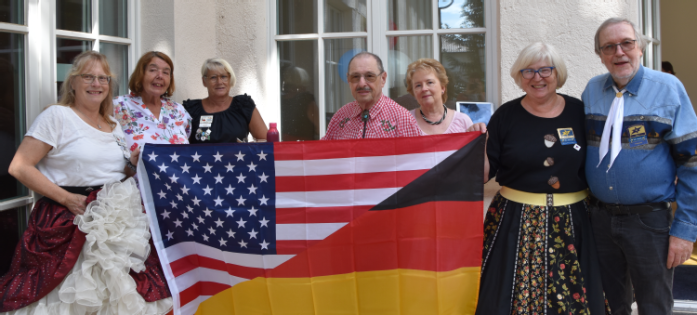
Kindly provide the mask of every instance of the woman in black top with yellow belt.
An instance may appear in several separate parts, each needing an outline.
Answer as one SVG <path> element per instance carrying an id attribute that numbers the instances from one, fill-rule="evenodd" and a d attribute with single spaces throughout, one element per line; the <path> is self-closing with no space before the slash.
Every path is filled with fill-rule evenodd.
<path id="1" fill-rule="evenodd" d="M 203 84 L 208 90 L 208 97 L 200 100 L 187 100 L 182 103 L 191 116 L 193 129 L 189 141 L 191 143 L 226 143 L 242 141 L 246 141 L 249 133 L 257 140 L 265 139 L 268 130 L 252 98 L 246 94 L 233 97 L 229 95 L 230 89 L 234 86 L 236 81 L 234 73 L 229 63 L 220 58 L 213 58 L 205 61 L 202 67 L 202 78 Z"/>
<path id="2" fill-rule="evenodd" d="M 544 43 L 534 43 L 523 50 L 511 69 L 511 75 L 526 94 L 499 107 L 492 117 L 488 127 L 487 155 L 490 163 L 490 177 L 495 176 L 502 187 L 487 211 L 484 224 L 484 244 L 480 292 L 476 315 L 543 314 L 605 314 L 606 308 L 593 236 L 586 208 L 587 187 L 584 170 L 586 150 L 583 103 L 579 100 L 556 92 L 566 81 L 566 67 L 554 48 Z"/>

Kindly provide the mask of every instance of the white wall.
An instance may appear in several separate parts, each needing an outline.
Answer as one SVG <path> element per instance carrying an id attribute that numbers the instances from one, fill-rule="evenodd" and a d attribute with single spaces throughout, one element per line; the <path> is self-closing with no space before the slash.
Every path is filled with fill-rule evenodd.
<path id="1" fill-rule="evenodd" d="M 207 96 L 206 89 L 202 86 L 200 69 L 206 59 L 214 57 L 222 57 L 230 63 L 237 77 L 237 85 L 231 90 L 232 95 L 247 93 L 254 99 L 263 117 L 268 121 L 267 117 L 280 116 L 270 112 L 266 96 L 267 90 L 264 86 L 267 64 L 267 15 L 266 1 L 254 0 L 200 0 L 194 1 L 172 0 L 147 0 L 141 2 L 141 53 L 153 50 L 163 51 L 173 59 L 175 68 L 174 75 L 176 90 L 172 98 L 179 102 L 191 98 L 203 98 Z"/>
<path id="2" fill-rule="evenodd" d="M 510 70 L 520 51 L 529 44 L 539 40 L 555 46 L 567 65 L 569 77 L 563 88 L 559 92 L 580 98 L 587 81 L 594 76 L 607 72 L 606 68 L 601 64 L 599 56 L 595 54 L 593 44 L 595 32 L 600 24 L 609 17 L 625 17 L 637 23 L 638 16 L 639 0 L 508 0 L 500 0 L 499 4 L 501 81 L 500 101 L 504 103 L 520 96 L 524 93 L 515 83 L 510 74 Z"/>
<path id="3" fill-rule="evenodd" d="M 692 104 L 697 110 L 697 64 L 694 57 L 697 46 L 693 33 L 697 28 L 697 21 L 694 17 L 694 13 L 697 12 L 697 1 L 693 0 L 661 0 L 661 49 L 663 61 L 670 61 L 673 66 L 678 78 L 682 81 L 691 99 Z"/>

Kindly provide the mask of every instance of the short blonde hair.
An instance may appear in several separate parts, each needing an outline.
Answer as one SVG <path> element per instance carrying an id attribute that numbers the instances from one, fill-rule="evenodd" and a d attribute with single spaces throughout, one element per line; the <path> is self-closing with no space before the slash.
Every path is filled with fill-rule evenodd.
<path id="1" fill-rule="evenodd" d="M 112 113 L 113 91 L 115 87 L 116 79 L 110 69 L 106 56 L 96 51 L 89 50 L 79 54 L 74 59 L 71 68 L 62 84 L 60 91 L 61 98 L 57 104 L 70 107 L 74 105 L 76 100 L 76 94 L 72 87 L 73 80 L 78 80 L 78 77 L 86 70 L 95 63 L 101 65 L 104 72 L 107 76 L 111 78 L 108 85 L 108 91 L 105 98 L 100 105 L 99 112 L 103 119 L 110 124 L 113 129 L 117 124 L 110 119 Z"/>
<path id="2" fill-rule="evenodd" d="M 206 76 L 208 71 L 213 70 L 225 70 L 229 74 L 230 78 L 230 88 L 234 87 L 236 82 L 236 77 L 232 68 L 229 63 L 225 60 L 221 58 L 211 58 L 206 60 L 202 66 L 201 70 L 201 74 L 204 78 Z"/>
<path id="3" fill-rule="evenodd" d="M 555 67 L 557 82 L 557 89 L 561 88 L 565 83 L 567 79 L 567 69 L 563 60 L 552 45 L 541 42 L 536 42 L 524 48 L 520 53 L 517 59 L 514 63 L 511 69 L 510 74 L 518 86 L 522 88 L 522 75 L 519 71 L 527 68 L 532 64 L 541 61 L 546 61 Z"/>
<path id="4" fill-rule="evenodd" d="M 447 90 L 447 86 L 449 82 L 444 66 L 438 61 L 434 59 L 428 58 L 420 58 L 409 65 L 407 69 L 406 82 L 407 90 L 413 97 L 414 95 L 412 84 L 412 80 L 414 73 L 418 70 L 425 70 L 430 71 L 435 74 L 438 79 L 440 83 L 444 88 L 444 92 L 442 95 L 442 100 L 444 104 L 447 100 L 448 96 Z"/>

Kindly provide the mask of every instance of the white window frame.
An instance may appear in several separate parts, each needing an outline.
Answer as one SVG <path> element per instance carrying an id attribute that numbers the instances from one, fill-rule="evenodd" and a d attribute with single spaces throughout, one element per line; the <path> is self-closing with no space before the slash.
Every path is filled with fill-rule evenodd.
<path id="1" fill-rule="evenodd" d="M 438 1 L 432 0 L 432 29 L 424 30 L 401 30 L 393 31 L 387 30 L 388 6 L 386 0 L 366 0 L 366 5 L 369 9 L 366 16 L 367 23 L 366 32 L 346 32 L 334 33 L 324 32 L 324 0 L 317 0 L 317 33 L 294 35 L 277 35 L 277 0 L 268 0 L 269 41 L 267 58 L 269 66 L 267 68 L 267 86 L 271 87 L 268 92 L 270 102 L 273 106 L 269 121 L 280 121 L 280 107 L 281 99 L 280 72 L 278 60 L 278 41 L 303 40 L 317 40 L 317 66 L 319 77 L 317 96 L 319 110 L 320 138 L 326 134 L 326 123 L 325 62 L 325 54 L 324 39 L 359 38 L 367 38 L 367 50 L 379 56 L 387 67 L 389 50 L 388 36 L 420 35 L 432 36 L 433 59 L 440 60 L 440 35 L 447 34 L 485 34 L 486 76 L 486 101 L 493 103 L 497 108 L 499 91 L 498 40 L 497 4 L 492 1 L 484 0 L 485 20 L 485 28 L 440 29 Z M 383 88 L 383 94 L 389 95 L 389 88 L 386 84 Z"/>
<path id="2" fill-rule="evenodd" d="M 0 22 L 0 31 L 21 34 L 25 36 L 24 44 L 25 62 L 24 75 L 25 99 L 25 125 L 27 129 L 45 107 L 56 102 L 56 71 L 56 37 L 72 39 L 93 41 L 92 49 L 98 51 L 100 42 L 128 45 L 128 74 L 132 72 L 140 52 L 140 0 L 128 0 L 127 20 L 129 38 L 124 38 L 99 34 L 99 0 L 91 0 L 92 10 L 92 31 L 88 33 L 60 30 L 56 30 L 56 1 L 24 0 L 24 25 L 5 23 Z M 35 201 L 37 194 L 29 189 L 27 195 L 0 202 L 0 211 L 27 206 L 27 216 L 30 210 L 29 206 Z"/>
<path id="3" fill-rule="evenodd" d="M 640 0 L 639 19 L 639 26 L 647 40 L 647 44 L 644 50 L 644 59 L 643 57 L 644 66 L 661 72 L 662 59 L 660 45 L 660 0 Z"/>

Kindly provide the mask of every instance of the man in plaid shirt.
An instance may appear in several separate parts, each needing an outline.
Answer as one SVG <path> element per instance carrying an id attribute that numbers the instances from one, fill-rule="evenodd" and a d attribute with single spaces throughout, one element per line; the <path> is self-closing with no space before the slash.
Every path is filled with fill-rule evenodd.
<path id="1" fill-rule="evenodd" d="M 345 105 L 334 114 L 330 122 L 323 140 L 406 137 L 413 137 L 421 135 L 415 118 L 407 110 L 382 93 L 382 89 L 386 81 L 387 74 L 384 70 L 381 59 L 377 55 L 367 52 L 361 52 L 353 57 L 349 63 L 347 78 L 355 101 Z"/>

